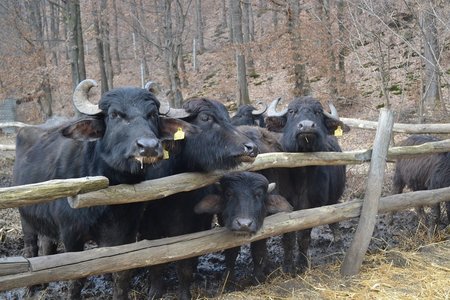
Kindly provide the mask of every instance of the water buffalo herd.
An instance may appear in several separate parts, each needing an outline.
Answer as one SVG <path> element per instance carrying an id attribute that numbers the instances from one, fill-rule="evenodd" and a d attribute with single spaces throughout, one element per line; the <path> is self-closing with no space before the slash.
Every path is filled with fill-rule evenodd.
<path id="1" fill-rule="evenodd" d="M 114 89 L 102 95 L 97 106 L 88 102 L 88 91 L 97 84 L 92 80 L 84 80 L 75 89 L 73 101 L 81 116 L 73 119 L 52 119 L 42 125 L 27 127 L 20 130 L 17 136 L 13 184 L 20 185 L 50 180 L 102 175 L 109 179 L 110 185 L 131 184 L 185 172 L 204 172 L 233 169 L 244 162 L 252 162 L 259 153 L 280 152 L 340 152 L 341 148 L 334 134 L 336 130 L 349 130 L 341 121 L 334 106 L 330 104 L 330 114 L 313 96 L 295 97 L 283 111 L 276 110 L 280 99 L 275 100 L 268 106 L 259 103 L 259 109 L 249 105 L 242 106 L 232 119 L 222 102 L 206 98 L 187 99 L 180 110 L 172 108 L 165 102 L 159 101 L 150 84 L 143 88 L 126 87 Z M 65 198 L 45 203 L 21 207 L 20 213 L 24 238 L 24 257 L 37 257 L 40 244 L 42 255 L 56 254 L 56 244 L 61 241 L 66 251 L 82 251 L 89 240 L 101 247 L 120 245 L 143 239 L 157 239 L 210 229 L 214 215 L 218 216 L 219 223 L 236 234 L 253 234 L 262 227 L 265 215 L 336 204 L 344 192 L 346 181 L 346 167 L 341 165 L 267 169 L 257 172 L 231 172 L 214 185 L 192 191 L 180 193 L 155 201 L 72 209 Z M 408 185 L 413 191 L 450 186 L 450 154 L 435 154 L 418 158 L 398 160 L 394 181 L 394 193 L 399 193 Z M 311 228 L 297 232 L 285 234 L 282 238 L 284 254 L 283 271 L 293 275 L 303 271 L 309 266 L 307 253 L 310 242 Z M 267 253 L 266 239 L 251 243 L 254 281 L 261 283 L 272 270 Z M 190 290 L 197 259 L 186 259 L 175 263 L 179 289 L 178 299 L 192 299 Z M 124 271 L 113 274 L 113 299 L 128 299 L 132 271 Z M 149 299 L 160 298 L 165 293 L 164 278 L 160 275 L 166 265 L 157 265 L 149 268 L 150 280 Z M 234 248 L 224 251 L 228 282 L 233 283 L 235 262 L 240 248 Z M 69 298 L 79 300 L 85 279 L 72 281 L 69 286 Z M 405 145 L 413 145 L 436 140 L 435 138 L 414 136 L 405 141 Z M 434 226 L 438 220 L 436 206 L 429 224 Z M 337 226 L 330 224 L 336 239 L 338 235 Z M 39 287 L 30 287 L 30 293 L 34 293 Z M 447 216 L 450 209 L 447 202 Z"/>

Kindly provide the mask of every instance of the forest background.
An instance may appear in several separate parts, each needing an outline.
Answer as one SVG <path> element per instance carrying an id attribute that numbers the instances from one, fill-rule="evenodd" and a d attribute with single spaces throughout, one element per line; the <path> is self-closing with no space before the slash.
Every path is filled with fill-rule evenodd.
<path id="1" fill-rule="evenodd" d="M 172 106 L 179 107 L 185 99 L 195 96 L 203 96 L 218 99 L 232 109 L 241 104 L 261 100 L 267 103 L 280 96 L 287 100 L 294 96 L 310 94 L 324 102 L 331 101 L 346 115 L 369 119 L 377 117 L 379 107 L 390 106 L 396 110 L 398 120 L 414 122 L 439 121 L 445 118 L 449 99 L 449 61 L 450 7 L 447 1 L 322 0 L 218 0 L 212 1 L 190 0 L 131 0 L 127 1 L 107 0 L 82 1 L 46 0 L 3 0 L 0 4 L 0 99 L 17 99 L 19 120 L 30 123 L 39 123 L 54 115 L 73 115 L 71 100 L 72 91 L 78 82 L 86 78 L 92 78 L 99 81 L 101 88 L 98 93 L 120 86 L 142 86 L 148 79 L 157 82 L 161 88 L 160 97 L 169 100 Z"/>

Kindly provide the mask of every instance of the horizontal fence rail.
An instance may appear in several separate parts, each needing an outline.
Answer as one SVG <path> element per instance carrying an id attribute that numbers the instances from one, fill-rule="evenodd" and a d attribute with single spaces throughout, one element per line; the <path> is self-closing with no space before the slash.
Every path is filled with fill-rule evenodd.
<path id="1" fill-rule="evenodd" d="M 57 199 L 59 198 L 72 196 L 80 193 L 84 193 L 106 188 L 109 186 L 109 182 L 108 178 L 101 176 L 93 176 L 91 177 L 64 179 L 58 179 L 32 184 L 4 188 L 0 188 L 0 209 L 5 208 L 18 207 L 26 205 L 42 203 Z"/>
<path id="2" fill-rule="evenodd" d="M 80 252 L 72 252 L 26 259 L 21 257 L 0 258 L 0 276 L 0 290 L 7 290 L 19 287 L 61 280 L 69 280 L 94 275 L 159 264 L 201 255 L 233 247 L 279 234 L 337 222 L 360 216 L 362 200 L 354 200 L 349 202 L 316 208 L 296 211 L 289 213 L 280 213 L 267 217 L 261 230 L 255 234 L 246 236 L 236 235 L 224 228 L 218 228 L 206 231 L 174 237 L 148 241 L 144 240 L 136 243 L 112 247 L 97 248 Z M 394 211 L 420 205 L 429 205 L 450 200 L 450 188 L 443 188 L 434 190 L 413 192 L 384 197 L 380 199 L 379 208 L 379 213 Z"/>
<path id="3" fill-rule="evenodd" d="M 358 164 L 370 161 L 371 149 L 365 150 L 338 152 L 294 153 L 271 153 L 259 154 L 252 164 L 244 164 L 238 168 L 230 171 L 220 171 L 209 173 L 184 173 L 147 181 L 132 185 L 126 184 L 121 184 L 104 188 L 96 187 L 89 192 L 85 191 L 76 192 L 70 191 L 63 195 L 49 199 L 48 193 L 41 195 L 32 185 L 5 188 L 0 188 L 0 208 L 17 207 L 28 204 L 36 204 L 63 197 L 70 197 L 69 204 L 74 208 L 78 208 L 98 205 L 117 204 L 155 200 L 174 194 L 200 188 L 214 183 L 227 173 L 239 171 L 254 171 L 277 167 L 288 168 L 315 165 L 343 165 Z M 450 139 L 436 142 L 432 142 L 414 146 L 391 147 L 388 152 L 388 160 L 392 160 L 430 153 L 437 153 L 450 151 Z M 15 195 L 15 191 L 20 192 L 26 186 L 30 189 L 30 192 Z M 2 193 L 8 193 L 8 200 L 3 201 Z M 48 182 L 37 183 L 44 189 Z M 94 177 L 90 177 L 92 182 Z M 66 179 L 70 181 L 75 179 Z"/>
<path id="4" fill-rule="evenodd" d="M 397 133 L 420 134 L 439 134 L 450 133 L 450 123 L 424 124 L 414 124 L 398 123 L 394 123 L 392 132 Z M 340 117 L 340 120 L 349 127 L 363 129 L 372 130 L 376 130 L 378 126 L 377 121 L 370 121 L 358 119 Z"/>

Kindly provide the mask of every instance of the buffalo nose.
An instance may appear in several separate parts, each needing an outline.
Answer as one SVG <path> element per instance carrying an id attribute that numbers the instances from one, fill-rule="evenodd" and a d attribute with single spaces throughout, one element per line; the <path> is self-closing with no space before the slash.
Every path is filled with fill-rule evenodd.
<path id="1" fill-rule="evenodd" d="M 149 157 L 154 157 L 159 155 L 161 146 L 158 140 L 151 138 L 139 138 L 136 142 L 136 144 L 138 148 L 139 155 Z"/>
<path id="2" fill-rule="evenodd" d="M 256 144 L 249 142 L 251 143 L 245 143 L 244 145 L 244 149 L 245 153 L 252 157 L 253 157 L 257 156 L 258 152 L 258 146 L 257 148 Z"/>
<path id="3" fill-rule="evenodd" d="M 247 218 L 236 218 L 233 223 L 233 229 L 237 231 L 246 231 L 250 232 L 254 230 L 251 229 L 253 222 L 251 219 Z"/>
<path id="4" fill-rule="evenodd" d="M 298 124 L 298 128 L 302 130 L 313 128 L 317 125 L 312 121 L 308 120 L 304 120 L 302 121 Z"/>

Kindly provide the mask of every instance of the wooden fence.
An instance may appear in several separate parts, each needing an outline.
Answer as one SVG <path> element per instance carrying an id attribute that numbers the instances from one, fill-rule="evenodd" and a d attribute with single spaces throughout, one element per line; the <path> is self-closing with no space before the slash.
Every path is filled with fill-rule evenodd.
<path id="1" fill-rule="evenodd" d="M 48 256 L 30 258 L 16 257 L 0 258 L 0 290 L 8 290 L 13 288 L 60 280 L 74 279 L 87 276 L 158 264 L 200 255 L 236 246 L 257 240 L 284 233 L 331 223 L 359 216 L 366 211 L 365 221 L 360 223 L 357 230 L 368 233 L 359 238 L 355 234 L 355 238 L 345 258 L 350 262 L 344 262 L 341 271 L 343 275 L 357 274 L 373 230 L 373 221 L 378 213 L 403 209 L 419 205 L 428 205 L 450 200 L 450 188 L 401 194 L 380 198 L 381 189 L 366 190 L 365 199 L 334 205 L 288 213 L 281 213 L 267 217 L 261 231 L 251 236 L 237 236 L 222 228 L 175 237 L 149 241 L 145 241 L 113 247 L 98 248 L 81 252 L 64 253 Z M 100 177 L 53 181 L 30 185 L 0 189 L 0 208 L 15 207 L 35 203 L 41 203 L 58 197 L 69 196 L 71 205 L 75 208 L 95 205 L 116 204 L 157 199 L 183 191 L 192 190 L 213 183 L 228 172 L 219 172 L 207 173 L 186 173 L 144 182 L 134 185 L 118 185 L 105 188 L 108 179 Z M 314 165 L 359 164 L 371 161 L 369 176 L 373 176 L 370 182 L 373 187 L 375 182 L 382 182 L 386 160 L 393 160 L 400 157 L 450 151 L 450 139 L 416 146 L 387 148 L 392 129 L 404 132 L 405 128 L 392 123 L 392 112 L 383 109 L 379 121 L 375 125 L 366 121 L 342 118 L 348 126 L 366 129 L 378 129 L 373 149 L 335 153 L 272 153 L 259 155 L 253 164 L 246 164 L 233 171 L 256 170 L 275 167 L 294 167 Z M 450 124 L 445 126 L 432 127 L 440 133 L 450 132 Z M 425 133 L 426 127 L 411 127 L 414 133 Z M 40 194 L 39 190 L 44 190 L 46 194 Z M 58 195 L 48 196 L 57 191 Z M 190 249 L 188 254 L 184 249 Z"/>

